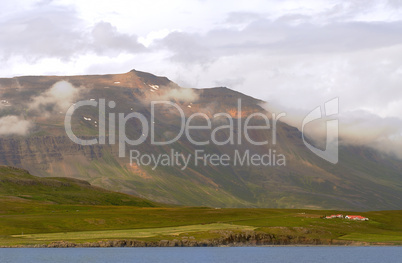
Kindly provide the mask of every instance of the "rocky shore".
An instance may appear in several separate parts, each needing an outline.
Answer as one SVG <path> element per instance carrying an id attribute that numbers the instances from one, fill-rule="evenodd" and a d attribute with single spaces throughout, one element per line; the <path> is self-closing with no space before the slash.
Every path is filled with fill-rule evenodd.
<path id="1" fill-rule="evenodd" d="M 104 240 L 93 242 L 77 243 L 66 241 L 60 241 L 44 244 L 21 246 L 13 246 L 16 247 L 26 247 L 49 248 L 60 248 L 83 247 L 208 247 L 231 246 L 257 246 L 294 245 L 292 246 L 301 245 L 351 245 L 356 246 L 379 245 L 390 245 L 388 244 L 373 244 L 366 242 L 361 242 L 347 241 L 310 238 L 304 237 L 297 237 L 289 235 L 281 236 L 259 232 L 247 231 L 233 233 L 235 232 L 227 231 L 222 237 L 212 239 L 198 240 L 187 238 L 169 240 L 151 241 L 129 240 Z"/>

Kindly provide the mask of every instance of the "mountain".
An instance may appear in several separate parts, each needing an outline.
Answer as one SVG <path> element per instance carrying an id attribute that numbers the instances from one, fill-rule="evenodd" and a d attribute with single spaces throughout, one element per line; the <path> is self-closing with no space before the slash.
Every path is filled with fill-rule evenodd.
<path id="1" fill-rule="evenodd" d="M 168 79 L 143 72 L 133 70 L 124 74 L 79 76 L 31 76 L 0 79 L 0 164 L 14 166 L 26 169 L 33 175 L 44 177 L 72 177 L 106 189 L 135 195 L 158 202 L 173 204 L 221 207 L 250 207 L 374 210 L 402 209 L 402 160 L 367 147 L 340 144 L 339 163 L 331 164 L 310 152 L 304 144 L 301 131 L 278 120 L 275 131 L 271 114 L 261 107 L 262 101 L 223 87 L 203 89 L 183 89 Z M 256 141 L 268 141 L 268 145 L 255 145 L 247 140 L 244 129 L 248 116 L 260 113 L 270 117 L 270 129 L 252 129 L 248 131 L 249 139 Z M 66 112 L 72 104 L 84 100 L 98 105 L 77 106 L 71 118 L 71 129 L 74 136 L 84 140 L 96 139 L 98 143 L 91 145 L 80 145 L 72 141 L 66 134 L 65 125 Z M 151 141 L 151 127 L 154 123 L 155 141 L 166 142 L 177 137 L 182 127 L 179 107 L 190 126 L 208 126 L 208 117 L 212 128 L 185 132 L 173 144 L 156 146 Z M 229 124 L 232 129 L 222 128 L 213 135 L 218 141 L 225 142 L 231 135 L 233 139 L 222 145 L 212 144 L 212 130 Z M 127 135 L 127 141 L 145 138 L 139 145 L 121 144 L 119 132 Z M 169 157 L 171 161 L 154 168 L 152 155 L 155 159 L 159 156 Z M 265 120 L 259 115 L 254 115 L 248 125 L 265 125 Z M 211 154 L 225 155 L 230 161 L 217 165 Z M 182 157 L 191 156 L 188 166 L 184 170 Z M 130 166 L 130 151 L 138 159 Z M 129 119 L 124 119 L 130 112 L 139 114 Z M 265 155 L 263 162 L 270 165 L 263 165 L 256 159 Z M 195 153 L 200 153 L 199 163 L 195 163 Z M 104 99 L 105 111 L 98 113 Z M 195 145 L 193 141 L 210 143 L 205 145 Z M 143 116 L 147 125 L 138 120 L 139 115 Z M 106 137 L 105 144 L 101 144 L 103 131 Z M 171 101 L 176 107 L 160 101 Z M 153 111 L 152 101 L 158 101 Z M 100 129 L 104 120 L 106 129 Z M 257 158 L 251 162 L 253 154 Z"/>
<path id="2" fill-rule="evenodd" d="M 119 205 L 143 207 L 154 207 L 158 205 L 154 203 L 137 197 L 121 193 L 108 191 L 101 188 L 92 186 L 86 181 L 70 178 L 56 177 L 42 178 L 31 175 L 28 171 L 14 167 L 0 166 L 0 200 L 8 199 L 13 200 L 17 199 L 29 201 L 40 201 L 49 203 L 62 204 L 98 205 Z"/>

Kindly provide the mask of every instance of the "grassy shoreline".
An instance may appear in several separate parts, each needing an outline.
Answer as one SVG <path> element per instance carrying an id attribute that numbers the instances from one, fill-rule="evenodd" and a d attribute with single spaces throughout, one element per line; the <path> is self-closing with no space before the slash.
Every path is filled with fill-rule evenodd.
<path id="1" fill-rule="evenodd" d="M 55 247 L 76 246 L 205 246 L 238 245 L 290 245 L 377 244 L 402 245 L 402 210 L 362 212 L 323 210 L 251 208 L 222 208 L 166 206 L 137 197 L 109 191 L 95 187 L 84 181 L 68 178 L 41 178 L 32 176 L 25 170 L 0 166 L 0 247 L 21 246 Z M 325 219 L 321 217 L 333 214 L 356 214 L 368 217 L 370 221 L 356 221 L 338 218 L 334 219 Z"/>
<path id="2" fill-rule="evenodd" d="M 57 247 L 72 246 L 186 246 L 253 245 L 394 245 L 402 245 L 402 228 L 401 221 L 402 211 L 376 211 L 363 213 L 321 210 L 233 208 L 220 209 L 201 207 L 157 207 L 105 206 L 73 205 L 60 205 L 29 201 L 2 200 L 3 205 L 0 214 L 0 247 L 42 247 L 53 246 Z M 322 216 L 336 213 L 351 214 L 360 214 L 369 218 L 369 221 L 353 221 L 345 219 L 321 219 Z"/>

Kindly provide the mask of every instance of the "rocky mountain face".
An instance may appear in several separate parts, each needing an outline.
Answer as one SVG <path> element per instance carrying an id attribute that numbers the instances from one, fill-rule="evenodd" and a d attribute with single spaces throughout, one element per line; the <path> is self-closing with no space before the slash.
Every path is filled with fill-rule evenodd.
<path id="1" fill-rule="evenodd" d="M 35 76 L 0 79 L 0 164 L 24 168 L 34 175 L 71 177 L 88 181 L 93 185 L 116 191 L 137 195 L 155 201 L 174 204 L 222 207 L 256 207 L 345 209 L 364 210 L 402 209 L 402 161 L 369 148 L 355 146 L 341 145 L 338 164 L 331 164 L 315 155 L 306 148 L 299 130 L 280 121 L 274 122 L 275 117 L 260 107 L 261 101 L 223 87 L 198 90 L 182 88 L 166 78 L 134 70 L 125 74 L 81 76 Z M 74 136 L 85 141 L 96 140 L 93 145 L 80 145 L 71 140 L 65 130 L 66 112 L 73 112 L 71 119 L 71 130 Z M 266 126 L 266 121 L 261 115 L 268 116 L 270 129 L 249 129 L 245 134 L 243 126 Z M 183 130 L 182 120 L 191 126 L 204 126 L 202 130 L 191 129 Z M 166 142 L 178 138 L 172 143 L 164 145 L 154 145 L 151 134 L 156 142 Z M 250 141 L 262 142 L 268 140 L 266 145 L 256 145 Z M 78 101 L 85 101 L 88 105 L 81 106 Z M 217 159 L 224 156 L 225 160 Z M 140 115 L 144 117 L 141 123 Z"/>

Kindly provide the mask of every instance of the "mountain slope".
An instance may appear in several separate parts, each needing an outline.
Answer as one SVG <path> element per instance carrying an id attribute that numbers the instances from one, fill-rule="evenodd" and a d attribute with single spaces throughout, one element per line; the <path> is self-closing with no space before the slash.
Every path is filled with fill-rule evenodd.
<path id="1" fill-rule="evenodd" d="M 8 102 L 0 108 L 0 117 L 12 115 L 31 121 L 33 125 L 27 135 L 2 135 L 0 139 L 0 164 L 23 167 L 38 176 L 66 176 L 88 181 L 92 184 L 111 190 L 132 194 L 156 201 L 175 204 L 226 207 L 253 207 L 376 210 L 389 209 L 402 209 L 402 161 L 366 147 L 340 145 L 340 162 L 335 165 L 326 162 L 313 154 L 304 146 L 300 130 L 278 121 L 275 133 L 277 143 L 273 143 L 273 130 L 250 130 L 250 137 L 256 141 L 269 140 L 269 145 L 257 146 L 247 142 L 242 129 L 238 129 L 238 123 L 244 125 L 246 118 L 255 112 L 271 115 L 260 107 L 261 101 L 226 88 L 195 90 L 181 88 L 166 78 L 133 70 L 126 74 L 60 77 L 56 76 L 18 77 L 10 79 L 0 79 L 0 98 Z M 202 113 L 210 118 L 212 128 L 225 124 L 224 119 L 214 118 L 214 114 L 223 113 L 233 117 L 233 133 L 236 139 L 234 144 L 217 145 L 213 143 L 198 147 L 183 135 L 173 144 L 162 146 L 153 146 L 149 136 L 138 146 L 125 145 L 126 158 L 119 157 L 118 113 L 128 114 L 132 112 L 141 113 L 151 125 L 151 101 L 167 101 L 175 102 L 182 110 L 187 120 L 193 113 Z M 73 101 L 85 100 L 115 102 L 115 108 L 106 107 L 106 113 L 114 113 L 116 125 L 110 125 L 110 114 L 105 114 L 107 140 L 112 130 L 116 133 L 115 144 L 97 144 L 86 146 L 75 144 L 67 137 L 64 127 L 65 109 L 56 109 L 57 104 L 46 104 L 38 110 L 32 109 L 32 101 L 49 99 L 48 92 L 54 84 L 60 81 L 67 81 L 81 90 Z M 277 159 L 280 153 L 286 157 L 286 165 L 251 165 L 246 163 L 214 166 L 210 163 L 194 165 L 196 149 L 207 154 L 227 155 L 233 160 L 237 154 L 242 157 L 245 153 L 262 155 L 275 151 Z M 72 117 L 72 129 L 75 135 L 83 139 L 99 139 L 99 124 L 102 117 L 96 107 L 85 106 L 77 109 Z M 130 164 L 129 153 L 130 149 L 148 155 L 171 154 L 172 150 L 185 156 L 192 155 L 192 159 L 187 168 L 182 171 L 181 166 L 158 166 L 154 170 L 152 165 Z M 178 110 L 159 106 L 153 115 L 156 127 L 155 136 L 157 141 L 168 141 L 180 132 L 181 124 Z M 128 138 L 135 139 L 144 136 L 139 121 L 129 120 L 126 124 L 125 131 Z M 211 141 L 211 131 L 190 132 L 191 137 L 197 141 Z M 215 134 L 219 141 L 223 141 L 230 136 L 229 129 L 223 129 Z M 192 118 L 192 125 L 206 125 L 205 118 Z M 264 120 L 256 118 L 249 123 L 262 126 Z M 241 98 L 241 113 L 238 103 Z M 236 142 L 240 137 L 241 143 Z"/>
<path id="2" fill-rule="evenodd" d="M 27 200 L 50 202 L 58 204 L 70 204 L 93 205 L 122 205 L 144 207 L 153 207 L 157 205 L 152 202 L 136 197 L 125 194 L 108 191 L 98 187 L 91 186 L 88 182 L 76 179 L 59 177 L 43 178 L 33 176 L 24 170 L 16 168 L 4 166 L 0 166 L 0 198 L 5 199 L 10 199 L 17 198 Z"/>

